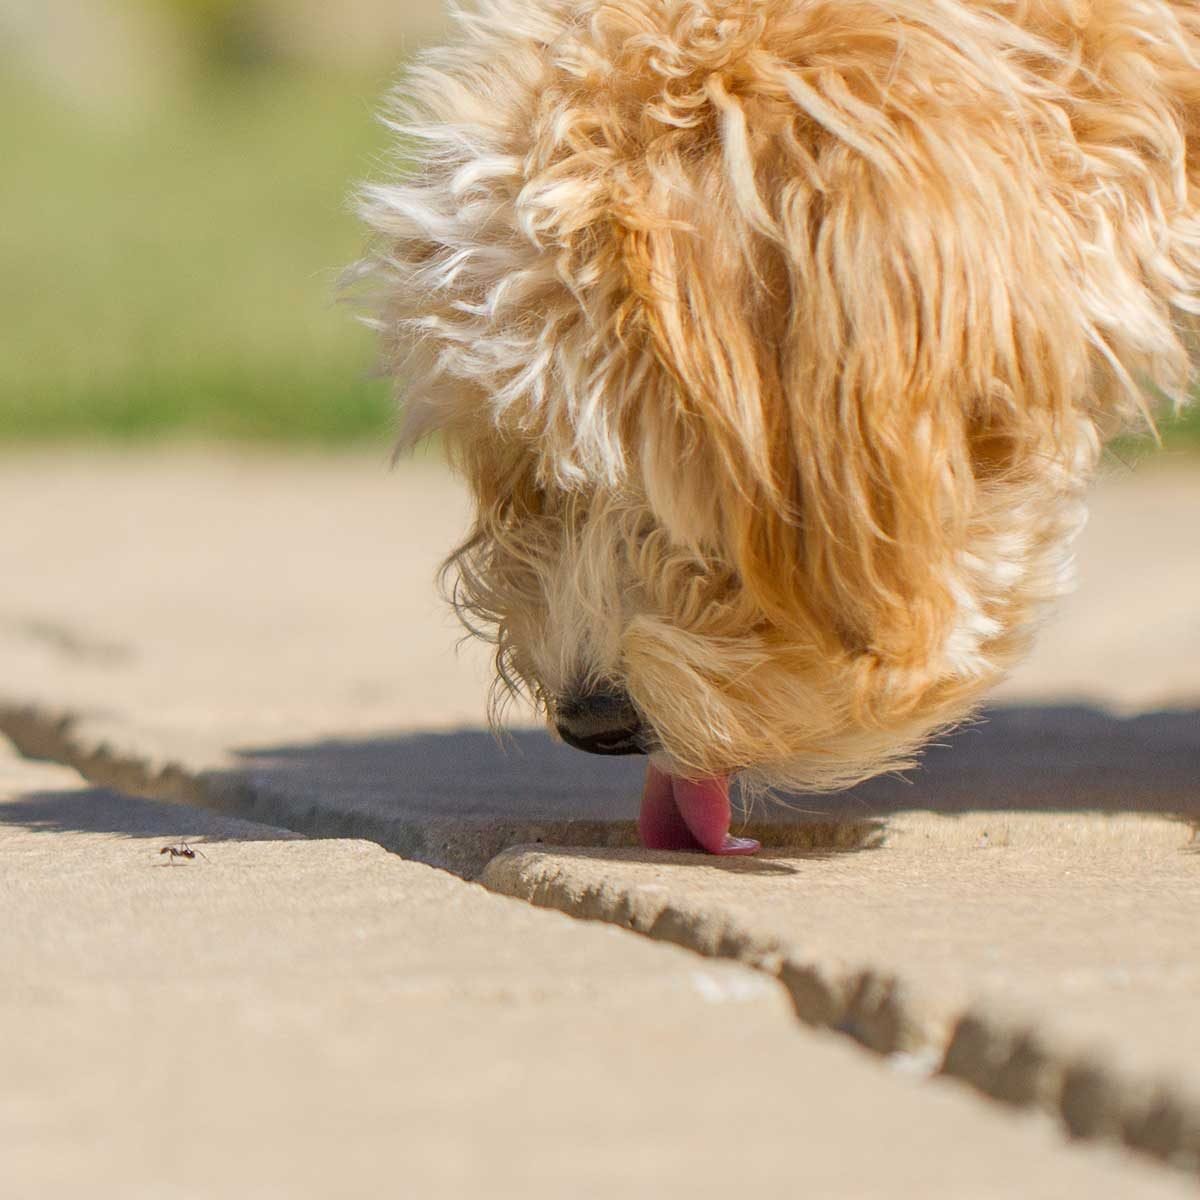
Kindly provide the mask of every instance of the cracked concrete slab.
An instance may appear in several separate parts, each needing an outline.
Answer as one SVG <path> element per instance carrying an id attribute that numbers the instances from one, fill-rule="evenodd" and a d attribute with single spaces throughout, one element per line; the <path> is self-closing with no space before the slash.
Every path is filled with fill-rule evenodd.
<path id="1" fill-rule="evenodd" d="M 378 458 L 83 450 L 6 456 L 0 471 L 0 555 L 14 565 L 0 600 L 0 727 L 27 752 L 69 762 L 94 782 L 150 797 L 182 801 L 316 835 L 370 838 L 402 854 L 471 876 L 505 846 L 520 843 L 632 846 L 642 765 L 580 756 L 520 723 L 504 745 L 483 729 L 488 664 L 482 647 L 465 644 L 432 588 L 437 564 L 466 526 L 462 489 L 437 463 L 418 459 L 389 474 L 382 451 Z M 1171 514 L 1200 499 L 1200 474 L 1183 468 L 1134 473 L 1117 469 L 1097 495 L 1091 540 L 1083 543 L 1083 592 L 1049 630 L 1036 660 L 1008 686 L 1006 706 L 929 753 L 923 770 L 832 797 L 806 797 L 789 808 L 754 811 L 742 829 L 778 849 L 872 845 L 889 815 L 919 808 L 951 813 L 992 809 L 1192 812 L 1200 816 L 1198 741 L 1200 620 L 1187 597 L 1200 593 L 1200 555 L 1181 554 Z M 1148 593 L 1169 636 L 1155 642 L 1138 606 Z M 1122 613 L 1104 615 L 1116 596 Z"/>
<path id="2" fill-rule="evenodd" d="M 963 1090 L 887 1071 L 848 1042 L 796 1026 L 783 988 L 760 973 L 533 908 L 358 841 L 306 840 L 282 830 L 86 788 L 72 772 L 0 756 L 0 961 L 0 1190 L 12 1196 L 179 1197 L 367 1197 L 385 1185 L 411 1196 L 723 1197 L 742 1189 L 761 1196 L 887 1197 L 1177 1197 L 1192 1194 L 1180 1179 L 1096 1149 L 1064 1149 L 1044 1121 L 981 1105 Z M 185 835 L 205 857 L 171 865 L 157 850 Z"/>
<path id="3" fill-rule="evenodd" d="M 1127 1142 L 1191 1168 L 1200 1145 L 1193 1089 L 1196 900 L 1189 823 L 1200 820 L 1200 617 L 1200 554 L 1180 536 L 1178 514 L 1200 503 L 1200 472 L 1169 465 L 1137 474 L 1117 469 L 1099 490 L 1081 552 L 1083 588 L 1048 628 L 1035 659 L 1001 691 L 1002 705 L 929 755 L 920 773 L 752 814 L 745 828 L 769 845 L 768 858 L 735 867 L 644 855 L 632 849 L 641 764 L 581 757 L 519 722 L 506 750 L 482 728 L 488 663 L 478 645 L 454 650 L 457 632 L 432 590 L 433 571 L 467 521 L 462 492 L 435 462 L 412 462 L 390 475 L 379 458 L 85 451 L 7 456 L 0 467 L 0 556 L 11 565 L 0 600 L 0 727 L 23 751 L 69 763 L 94 783 L 173 803 L 153 827 L 164 842 L 204 833 L 195 820 L 373 842 L 471 878 L 515 843 L 589 847 L 588 851 L 515 850 L 486 869 L 489 884 L 539 902 L 641 928 L 709 954 L 738 956 L 779 976 L 806 1019 L 848 1032 L 910 1070 L 944 1060 L 946 1072 L 1016 1104 L 1049 1108 L 1077 1134 Z M 71 840 L 120 833 L 129 800 L 94 790 L 65 801 L 25 793 L 8 808 L 72 872 L 118 851 Z M 304 853 L 273 834 L 251 854 L 245 833 L 232 841 L 240 871 Z M 181 975 L 205 954 L 188 940 L 162 956 Z M 84 1033 L 54 1030 L 82 1061 L 99 1050 Z M 199 1065 L 186 1052 L 171 1084 L 182 1092 Z M 166 1033 L 149 1045 L 171 1063 Z M 173 1181 L 167 1152 L 151 1157 Z"/>
<path id="4" fill-rule="evenodd" d="M 1200 1018 L 1200 842 L 1187 822 L 1139 815 L 990 813 L 956 818 L 914 813 L 892 819 L 878 847 L 868 850 L 730 861 L 594 850 L 512 849 L 490 863 L 481 880 L 493 889 L 584 918 L 607 921 L 717 957 L 745 961 L 784 981 L 803 1020 L 850 1034 L 881 1054 L 914 1055 L 1000 1099 L 1050 1110 L 1075 1134 L 1118 1140 L 1194 1171 L 1200 1166 Z"/>
<path id="5" fill-rule="evenodd" d="M 484 727 L 488 665 L 484 648 L 466 643 L 433 587 L 438 564 L 465 529 L 468 514 L 462 489 L 437 462 L 417 460 L 392 473 L 385 458 L 176 451 L 156 452 L 58 451 L 7 456 L 0 470 L 0 556 L 16 565 L 0 597 L 0 726 L 28 752 L 70 762 L 94 782 L 161 799 L 181 800 L 322 835 L 371 837 L 404 854 L 470 873 L 513 841 L 633 844 L 637 786 L 633 771 L 608 771 L 525 729 L 503 748 Z"/>

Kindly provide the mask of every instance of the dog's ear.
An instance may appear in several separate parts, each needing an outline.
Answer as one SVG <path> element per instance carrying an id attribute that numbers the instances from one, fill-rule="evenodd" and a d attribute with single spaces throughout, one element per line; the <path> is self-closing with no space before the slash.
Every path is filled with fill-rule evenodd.
<path id="1" fill-rule="evenodd" d="M 1014 298 L 1013 269 L 989 228 L 996 218 L 978 198 L 950 198 L 932 185 L 915 208 L 909 179 L 884 175 L 860 157 L 831 153 L 818 164 L 780 134 L 774 148 L 752 135 L 745 114 L 718 92 L 726 113 L 723 151 L 706 164 L 680 164 L 681 177 L 639 197 L 637 224 L 622 230 L 622 258 L 657 371 L 639 409 L 642 475 L 651 504 L 683 538 L 700 542 L 707 528 L 772 623 L 826 653 L 867 654 L 894 667 L 935 663 L 962 614 L 961 562 L 981 471 L 1017 473 L 1023 452 L 1048 443 L 1066 373 L 1083 370 L 1086 353 L 1076 334 L 1053 351 L 1054 328 L 1039 330 L 1032 314 L 1054 312 L 1053 286 L 1032 278 Z M 1043 398 L 1027 413 L 1000 380 L 1008 377 Z M 1012 182 L 1011 208 L 1020 208 L 1020 182 Z M 988 314 L 1007 332 L 1002 345 Z"/>
<path id="2" fill-rule="evenodd" d="M 651 504 L 680 537 L 703 546 L 706 536 L 729 558 L 743 584 L 776 628 L 796 635 L 824 654 L 869 653 L 894 665 L 927 663 L 950 634 L 959 601 L 954 570 L 977 485 L 962 387 L 953 386 L 921 331 L 921 303 L 945 304 L 949 280 L 915 281 L 907 263 L 878 254 L 890 234 L 887 214 L 873 206 L 869 189 L 841 206 L 810 194 L 798 227 L 757 234 L 734 198 L 716 185 L 704 219 L 690 231 L 674 224 L 628 232 L 624 255 L 660 375 L 640 406 L 642 480 Z"/>
<path id="3" fill-rule="evenodd" d="M 1185 327 L 1200 308 L 1200 24 L 1193 6 L 1173 5 L 1183 33 L 1171 42 L 1137 35 L 1138 12 L 1125 12 L 1146 80 L 1137 125 L 1146 153 L 1130 154 L 1130 114 L 1112 103 L 1118 90 L 1057 92 L 1034 71 L 973 93 L 954 47 L 924 36 L 894 47 L 876 26 L 857 44 L 848 28 L 828 53 L 855 66 L 854 87 L 760 54 L 735 89 L 711 73 L 692 96 L 672 95 L 680 114 L 712 113 L 711 138 L 683 141 L 624 173 L 614 213 L 622 263 L 655 372 L 636 414 L 644 482 L 653 507 L 689 542 L 718 530 L 720 546 L 772 622 L 826 651 L 859 655 L 925 687 L 931 673 L 987 669 L 987 654 L 971 654 L 1012 621 L 1007 596 L 1039 597 L 1061 589 L 1063 556 L 1046 548 L 1064 540 L 1101 438 L 1147 414 L 1146 395 L 1186 396 L 1190 377 Z M 930 79 L 953 80 L 943 99 Z M 1058 51 L 1033 39 L 1049 63 Z M 1004 116 L 1023 103 L 1024 121 Z"/>

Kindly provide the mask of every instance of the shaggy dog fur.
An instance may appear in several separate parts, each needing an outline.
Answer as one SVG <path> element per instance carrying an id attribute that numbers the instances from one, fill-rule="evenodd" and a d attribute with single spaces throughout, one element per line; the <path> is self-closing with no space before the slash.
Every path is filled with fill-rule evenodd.
<path id="1" fill-rule="evenodd" d="M 1082 494 L 1107 437 L 1145 418 L 1158 399 L 1186 396 L 1200 300 L 1200 9 L 1195 0 L 485 0 L 458 15 L 458 40 L 422 56 L 395 93 L 390 119 L 401 141 L 399 178 L 363 192 L 375 247 L 361 269 L 378 283 L 386 359 L 407 392 L 406 442 L 437 430 L 474 492 L 476 525 L 448 563 L 455 605 L 471 629 L 496 642 L 499 689 L 525 689 L 548 712 L 582 689 L 619 689 L 632 699 L 657 762 L 689 780 L 740 774 L 752 787 L 837 788 L 905 762 L 929 733 L 958 720 L 1025 650 L 1044 607 L 1069 585 L 1072 540 L 1084 517 Z"/>

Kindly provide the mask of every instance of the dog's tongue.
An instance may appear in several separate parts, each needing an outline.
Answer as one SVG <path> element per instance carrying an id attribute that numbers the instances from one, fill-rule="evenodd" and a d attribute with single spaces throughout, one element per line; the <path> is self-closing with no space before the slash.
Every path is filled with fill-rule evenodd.
<path id="1" fill-rule="evenodd" d="M 756 853 L 761 847 L 756 840 L 730 836 L 731 812 L 728 777 L 722 776 L 696 781 L 670 775 L 649 764 L 639 820 L 639 834 L 645 848 L 668 850 L 703 850 L 716 855 L 744 855 Z"/>

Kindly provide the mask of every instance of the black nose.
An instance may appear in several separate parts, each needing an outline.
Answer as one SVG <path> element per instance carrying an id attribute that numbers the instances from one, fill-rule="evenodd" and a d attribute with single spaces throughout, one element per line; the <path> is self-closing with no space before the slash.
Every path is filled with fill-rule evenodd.
<path id="1" fill-rule="evenodd" d="M 576 693 L 563 697 L 556 706 L 556 726 L 565 743 L 586 752 L 604 755 L 625 755 L 645 753 L 644 726 L 628 695 L 616 688 Z"/>

